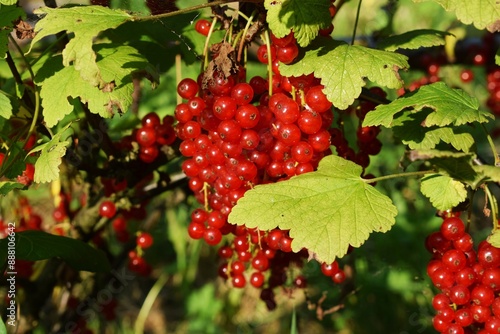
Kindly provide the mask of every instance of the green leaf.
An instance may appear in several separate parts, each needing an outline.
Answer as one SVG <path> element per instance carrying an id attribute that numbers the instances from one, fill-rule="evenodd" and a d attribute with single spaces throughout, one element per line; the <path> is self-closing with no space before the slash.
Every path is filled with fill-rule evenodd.
<path id="1" fill-rule="evenodd" d="M 60 258 L 73 268 L 77 270 L 95 272 L 106 272 L 110 270 L 110 265 L 104 253 L 79 240 L 61 236 L 54 235 L 40 231 L 31 230 L 15 233 L 15 243 L 16 259 L 35 261 L 48 259 L 56 257 Z M 2 268 L 6 265 L 9 237 L 0 240 L 0 265 Z M 15 267 L 11 268 L 7 267 L 7 271 L 15 271 Z"/>
<path id="2" fill-rule="evenodd" d="M 471 165 L 472 161 L 472 155 L 465 155 L 461 157 L 442 157 L 430 159 L 429 160 L 432 164 L 438 167 L 440 172 L 445 172 L 449 176 L 456 180 L 469 183 L 473 183 L 477 179 L 477 174 Z"/>
<path id="3" fill-rule="evenodd" d="M 472 165 L 472 161 L 475 155 L 470 153 L 457 152 L 437 150 L 415 150 L 410 153 L 410 157 L 412 161 L 419 160 L 429 161 L 433 165 L 438 168 L 439 172 L 449 176 L 456 180 L 464 182 L 472 182 L 477 178 L 477 174 Z"/>
<path id="4" fill-rule="evenodd" d="M 421 191 L 425 196 L 429 198 L 434 207 L 439 210 L 447 210 L 452 208 L 465 200 L 467 196 L 467 192 L 464 184 L 448 176 L 437 174 L 432 174 L 426 176 L 421 179 Z"/>
<path id="5" fill-rule="evenodd" d="M 66 152 L 66 147 L 71 143 L 68 141 L 61 141 L 61 136 L 63 133 L 71 124 L 70 122 L 66 127 L 54 135 L 50 141 L 39 146 L 31 150 L 30 154 L 41 150 L 41 153 L 35 164 L 34 182 L 41 183 L 50 182 L 59 179 L 59 167 Z"/>
<path id="6" fill-rule="evenodd" d="M 14 5 L 17 3 L 17 0 L 0 0 L 0 4 L 3 5 L 9 6 Z"/>
<path id="7" fill-rule="evenodd" d="M 12 116 L 12 107 L 10 99 L 0 91 L 0 117 L 2 117 L 8 119 Z"/>
<path id="8" fill-rule="evenodd" d="M 4 322 L 2 318 L 0 318 L 0 334 L 7 334 L 7 330 Z"/>
<path id="9" fill-rule="evenodd" d="M 491 235 L 490 234 L 487 238 L 487 241 L 493 246 L 497 248 L 500 248 L 500 230 L 494 230 Z"/>
<path id="10" fill-rule="evenodd" d="M 400 49 L 417 49 L 423 47 L 429 47 L 443 45 L 445 44 L 445 36 L 451 36 L 452 34 L 445 32 L 436 30 L 424 29 L 420 30 L 413 30 L 399 35 L 391 36 L 382 40 L 377 43 L 377 47 L 384 50 L 389 51 L 394 51 Z"/>
<path id="11" fill-rule="evenodd" d="M 366 115 L 363 126 L 375 126 L 382 125 L 386 127 L 392 127 L 394 116 L 401 111 L 408 108 L 414 112 L 420 111 L 424 108 L 433 108 L 434 112 L 429 113 L 423 122 L 424 126 L 430 127 L 435 125 L 441 127 L 452 124 L 456 126 L 468 123 L 477 122 L 481 123 L 489 121 L 495 117 L 491 113 L 479 110 L 479 103 L 476 98 L 469 95 L 460 89 L 452 89 L 442 82 L 438 82 L 433 84 L 423 86 L 414 93 L 407 97 L 403 96 L 385 105 L 380 105 Z"/>
<path id="12" fill-rule="evenodd" d="M 0 181 L 0 195 L 5 195 L 11 191 L 15 189 L 20 189 L 24 188 L 24 185 L 20 183 L 16 182 L 6 181 Z"/>
<path id="13" fill-rule="evenodd" d="M 298 0 L 285 0 L 279 1 L 269 0 L 265 0 L 264 5 L 267 11 L 266 19 L 275 36 L 279 38 L 286 36 L 293 31 L 298 44 L 303 47 L 309 45 L 313 39 L 317 36 L 320 29 L 325 28 L 330 24 L 332 20 L 329 12 L 330 0 L 310 0 L 306 1 Z"/>
<path id="14" fill-rule="evenodd" d="M 317 171 L 296 176 L 288 180 L 272 184 L 260 185 L 246 192 L 233 209 L 228 218 L 229 223 L 265 230 L 270 230 L 278 227 L 284 230 L 289 230 L 290 237 L 293 238 L 292 249 L 297 252 L 305 247 L 316 255 L 317 260 L 329 263 L 346 254 L 349 245 L 357 247 L 364 243 L 372 232 L 386 232 L 393 226 L 397 211 L 391 200 L 361 178 L 362 167 L 342 158 L 333 155 L 322 158 Z"/>
<path id="15" fill-rule="evenodd" d="M 475 141 L 472 135 L 465 128 L 437 127 L 426 127 L 422 125 L 423 121 L 429 113 L 429 108 L 416 113 L 406 111 L 402 114 L 396 116 L 392 125 L 395 136 L 401 139 L 404 144 L 409 146 L 410 149 L 417 150 L 427 150 L 434 149 L 440 142 L 444 142 L 450 144 L 456 149 L 467 153 Z"/>
<path id="16" fill-rule="evenodd" d="M 4 176 L 9 179 L 13 179 L 22 174 L 22 172 L 26 169 L 26 165 L 25 161 L 26 153 L 22 148 L 19 142 L 16 142 L 11 145 L 10 149 L 10 153 L 4 158 L 4 162 L 0 168 L 5 174 Z M 5 167 L 8 166 L 8 168 Z"/>
<path id="17" fill-rule="evenodd" d="M 497 0 L 476 0 L 472 1 L 468 0 L 432 0 L 442 6 L 447 11 L 454 11 L 459 20 L 466 24 L 473 24 L 478 29 L 482 29 L 486 28 L 491 32 L 500 31 L 500 6 Z M 430 1 L 428 0 L 413 0 L 415 2 Z"/>
<path id="18" fill-rule="evenodd" d="M 137 50 L 129 46 L 118 46 L 111 44 L 101 44 L 96 46 L 97 54 L 97 64 L 100 69 L 103 79 L 109 83 L 102 90 L 83 80 L 73 66 L 62 67 L 60 56 L 56 56 L 46 62 L 36 75 L 36 83 L 41 86 L 41 93 L 44 119 L 48 127 L 54 126 L 66 115 L 70 114 L 74 108 L 74 103 L 71 99 L 79 98 L 83 103 L 87 103 L 89 110 L 105 118 L 113 117 L 115 108 L 122 112 L 127 111 L 133 100 L 132 94 L 134 90 L 132 79 L 132 73 L 139 69 L 148 71 L 152 76 L 156 77 L 154 70 L 140 54 Z M 59 94 L 52 94 L 55 90 Z"/>
<path id="19" fill-rule="evenodd" d="M 495 57 L 495 63 L 498 65 L 500 65 L 500 49 L 498 49 L 496 54 Z"/>
<path id="20" fill-rule="evenodd" d="M 474 165 L 473 167 L 476 172 L 482 176 L 482 180 L 485 181 L 490 181 L 499 183 L 500 181 L 500 167 L 493 166 L 489 165 Z"/>
<path id="21" fill-rule="evenodd" d="M 446 143 L 450 144 L 456 149 L 467 153 L 472 145 L 474 144 L 474 139 L 471 134 L 467 133 L 455 133 L 452 128 L 445 127 L 447 128 L 437 128 L 432 130 L 426 131 L 421 132 L 425 134 L 421 141 L 416 142 L 414 139 L 407 140 L 403 140 L 403 143 L 409 146 L 410 149 L 433 149 L 438 144 L 442 141 Z M 394 133 L 400 133 L 399 131 Z"/>
<path id="22" fill-rule="evenodd" d="M 62 53 L 64 66 L 69 66 L 73 62 L 75 68 L 79 73 L 83 80 L 87 81 L 93 86 L 104 85 L 106 79 L 100 74 L 100 69 L 96 63 L 96 54 L 92 48 L 93 40 L 100 32 L 116 27 L 127 21 L 132 19 L 132 16 L 125 12 L 120 10 L 115 10 L 101 6 L 76 6 L 67 8 L 58 8 L 54 9 L 46 7 L 35 10 L 35 14 L 46 14 L 35 26 L 36 35 L 31 44 L 31 47 L 43 38 L 64 31 L 68 33 L 74 33 L 74 37 L 68 42 Z"/>
<path id="23" fill-rule="evenodd" d="M 379 85 L 394 89 L 402 87 L 402 82 L 397 70 L 408 67 L 407 57 L 396 53 L 378 50 L 358 45 L 351 46 L 344 42 L 321 38 L 319 42 L 320 46 L 306 52 L 303 58 L 293 65 L 280 65 L 280 73 L 285 76 L 296 76 L 312 74 L 321 79 L 321 84 L 325 87 L 324 92 L 336 108 L 346 109 L 360 94 L 366 78 Z"/>
<path id="24" fill-rule="evenodd" d="M 13 22 L 20 18 L 25 18 L 26 15 L 22 8 L 13 5 L 11 6 L 5 4 L 0 7 L 0 59 L 4 59 L 8 50 L 8 37 L 13 29 Z M 10 0 L 1 0 L 3 1 L 10 2 Z"/>

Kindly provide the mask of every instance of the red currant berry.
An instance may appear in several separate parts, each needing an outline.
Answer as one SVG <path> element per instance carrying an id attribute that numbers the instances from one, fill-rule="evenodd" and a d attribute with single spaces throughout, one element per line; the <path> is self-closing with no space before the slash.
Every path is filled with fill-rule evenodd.
<path id="1" fill-rule="evenodd" d="M 114 203 L 111 201 L 107 200 L 105 201 L 104 201 L 100 204 L 99 211 L 100 216 L 108 218 L 113 218 L 116 213 L 116 207 Z"/>
<path id="2" fill-rule="evenodd" d="M 195 30 L 199 33 L 207 37 L 210 30 L 211 24 L 212 23 L 205 19 L 200 19 L 196 21 L 195 26 Z"/>
<path id="3" fill-rule="evenodd" d="M 137 245 L 143 249 L 146 249 L 152 246 L 153 242 L 153 238 L 150 233 L 144 232 L 140 232 L 137 236 L 136 241 Z"/>

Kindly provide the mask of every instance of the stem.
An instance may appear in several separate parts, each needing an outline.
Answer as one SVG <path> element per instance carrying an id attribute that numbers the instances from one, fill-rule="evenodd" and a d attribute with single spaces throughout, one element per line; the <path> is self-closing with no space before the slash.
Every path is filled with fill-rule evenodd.
<path id="1" fill-rule="evenodd" d="M 219 0 L 194 6 L 167 13 L 157 15 L 141 16 L 132 16 L 131 21 L 142 21 L 155 20 L 174 16 L 194 11 L 205 8 L 214 7 L 234 2 L 264 3 L 264 0 L 241 0 L 237 1 L 233 0 Z"/>
<path id="2" fill-rule="evenodd" d="M 9 51 L 7 51 L 6 54 L 6 61 L 13 76 L 17 84 L 22 85 L 23 83 L 20 75 L 16 67 L 12 57 Z"/>
<path id="3" fill-rule="evenodd" d="M 369 179 L 361 179 L 365 182 L 368 183 L 374 183 L 380 181 L 396 178 L 401 177 L 403 177 L 420 176 L 432 173 L 436 173 L 435 172 L 434 170 L 426 170 L 428 171 L 423 171 L 407 172 L 392 174 L 378 177 Z"/>
<path id="4" fill-rule="evenodd" d="M 180 53 L 175 56 L 175 60 L 176 78 L 176 86 L 177 88 L 179 84 L 182 79 L 182 61 Z M 177 101 L 177 105 L 181 104 L 182 102 L 182 97 L 178 94 L 176 94 L 177 98 L 176 103 Z"/>
<path id="5" fill-rule="evenodd" d="M 493 195 L 489 189 L 487 185 L 484 185 L 484 190 L 488 199 L 489 200 L 492 214 L 493 226 L 493 231 L 495 231 L 499 229 L 500 228 L 498 220 L 498 204 L 496 199 Z"/>
<path id="6" fill-rule="evenodd" d="M 252 23 L 256 13 L 256 11 L 254 11 L 248 19 L 247 17 L 247 22 L 243 31 L 241 38 L 240 44 L 238 50 L 237 60 L 239 63 L 241 59 L 241 55 L 243 48 L 246 34 L 251 24 Z M 240 15 L 244 15 L 243 14 L 239 12 L 238 14 Z"/>
<path id="7" fill-rule="evenodd" d="M 494 156 L 495 161 L 494 164 L 496 167 L 500 167 L 500 158 L 498 153 L 496 149 L 496 146 L 487 130 L 486 129 L 485 125 L 482 123 L 481 124 L 482 128 L 485 133 L 492 152 Z"/>
<path id="8" fill-rule="evenodd" d="M 361 6 L 362 2 L 362 0 L 359 0 L 358 6 L 357 9 L 355 22 L 352 36 L 351 45 L 353 45 L 355 40 L 358 23 L 359 19 Z"/>
<path id="9" fill-rule="evenodd" d="M 271 49 L 269 31 L 265 29 L 264 36 L 264 42 L 266 43 L 268 58 L 268 95 L 272 97 L 273 83 L 273 73 L 272 68 Z"/>
<path id="10" fill-rule="evenodd" d="M 29 139 L 30 134 L 34 131 L 39 114 L 40 110 L 40 93 L 38 87 L 35 83 L 35 76 L 31 65 L 25 56 L 22 50 L 13 37 L 9 34 L 9 38 L 16 48 L 21 56 L 26 65 L 31 77 L 34 86 L 35 98 L 35 109 L 33 115 L 32 121 L 27 135 L 24 141 L 23 146 Z"/>
<path id="11" fill-rule="evenodd" d="M 202 67 L 202 71 L 204 71 L 207 69 L 208 63 L 208 50 L 210 38 L 213 32 L 215 25 L 217 21 L 217 17 L 214 17 L 209 31 L 206 39 L 203 51 L 203 55 L 204 57 Z"/>
<path id="12" fill-rule="evenodd" d="M 154 303 L 162 288 L 164 287 L 168 280 L 168 276 L 167 273 L 162 273 L 151 289 L 146 297 L 138 315 L 134 325 L 134 332 L 139 334 L 144 332 L 144 325 L 148 315 Z"/>

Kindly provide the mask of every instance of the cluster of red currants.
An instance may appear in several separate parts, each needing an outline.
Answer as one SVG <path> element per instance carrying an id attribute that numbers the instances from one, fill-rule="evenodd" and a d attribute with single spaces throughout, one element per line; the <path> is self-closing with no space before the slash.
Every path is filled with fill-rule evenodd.
<path id="1" fill-rule="evenodd" d="M 434 255 L 427 267 L 427 272 L 434 285 L 440 292 L 433 299 L 432 306 L 438 313 L 433 319 L 433 325 L 436 330 L 441 333 L 459 334 L 464 333 L 476 333 L 485 334 L 500 333 L 500 299 L 498 295 L 500 291 L 500 250 L 485 241 L 479 244 L 477 251 L 473 247 L 473 239 L 466 231 L 463 221 L 457 216 L 449 216 L 444 219 L 439 231 L 428 236 L 426 240 L 426 249 Z"/>
<path id="2" fill-rule="evenodd" d="M 129 255 L 129 261 L 128 266 L 129 270 L 137 273 L 144 276 L 148 276 L 151 272 L 152 268 L 143 256 L 143 250 L 150 248 L 153 244 L 153 239 L 152 235 L 147 232 L 141 231 L 136 233 L 136 249 L 130 251 L 128 255 Z"/>
<path id="3" fill-rule="evenodd" d="M 175 141 L 176 136 L 172 126 L 174 121 L 173 117 L 169 115 L 160 120 L 160 118 L 156 113 L 152 112 L 143 117 L 141 122 L 142 126 L 134 132 L 136 141 L 139 145 L 139 156 L 140 160 L 146 163 L 152 163 L 158 157 L 161 147 L 165 145 L 169 146 Z"/>
<path id="4" fill-rule="evenodd" d="M 262 45 L 257 52 L 257 58 L 264 64 L 273 63 L 271 77 L 266 79 L 256 75 L 246 83 L 244 70 L 239 67 L 228 76 L 220 70 L 206 71 L 199 76 L 197 81 L 186 77 L 178 84 L 177 91 L 184 101 L 176 106 L 175 112 L 177 137 L 181 139 L 180 152 L 186 158 L 182 165 L 182 169 L 189 179 L 189 186 L 196 198 L 204 207 L 192 211 L 188 232 L 192 239 L 204 239 L 210 246 L 220 245 L 223 235 L 234 234 L 230 242 L 220 246 L 218 253 L 224 262 L 219 269 L 220 276 L 231 281 L 234 287 L 242 288 L 249 282 L 253 287 L 262 288 L 261 298 L 271 310 L 275 307 L 273 288 L 287 283 L 287 268 L 293 266 L 300 267 L 308 255 L 306 250 L 296 253 L 292 252 L 291 239 L 287 231 L 277 229 L 265 231 L 228 224 L 227 218 L 232 208 L 245 193 L 255 185 L 281 181 L 316 169 L 321 158 L 331 153 L 329 129 L 333 120 L 332 103 L 327 99 L 319 82 L 313 75 L 294 77 L 281 76 L 278 63 L 292 63 L 298 54 L 298 47 L 293 33 L 280 39 L 271 34 L 272 45 Z M 333 281 L 340 283 L 345 276 L 335 263 L 325 266 Z M 306 286 L 305 277 L 297 276 L 294 280 L 296 288 Z"/>

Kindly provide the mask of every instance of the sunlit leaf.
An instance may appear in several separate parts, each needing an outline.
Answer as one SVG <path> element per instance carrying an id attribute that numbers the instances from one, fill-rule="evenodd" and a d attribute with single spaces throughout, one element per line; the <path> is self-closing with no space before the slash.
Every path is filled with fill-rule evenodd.
<path id="1" fill-rule="evenodd" d="M 435 126 L 433 125 L 442 127 L 451 124 L 456 126 L 468 123 L 477 122 L 481 123 L 489 121 L 495 117 L 489 112 L 479 110 L 479 103 L 477 99 L 469 95 L 460 89 L 452 89 L 442 82 L 438 82 L 433 84 L 423 86 L 413 94 L 407 97 L 403 96 L 398 98 L 390 103 L 385 105 L 378 105 L 375 110 L 368 113 L 363 123 L 364 126 L 373 126 L 382 125 L 386 127 L 392 127 L 394 116 L 403 110 L 409 109 L 416 113 L 424 108 L 432 108 L 434 112 L 429 113 L 422 123 L 425 127 Z"/>
<path id="2" fill-rule="evenodd" d="M 349 245 L 357 247 L 364 243 L 372 232 L 387 232 L 395 222 L 396 209 L 391 200 L 361 178 L 362 167 L 342 158 L 333 155 L 323 158 L 316 172 L 312 172 L 293 177 L 288 180 L 272 184 L 260 185 L 246 192 L 233 209 L 228 219 L 230 223 L 263 230 L 270 230 L 277 227 L 288 231 L 293 240 L 292 247 L 295 252 L 305 248 L 316 254 L 319 260 L 329 263 L 346 254 Z"/>
<path id="3" fill-rule="evenodd" d="M 452 208 L 465 200 L 467 196 L 467 192 L 464 184 L 448 176 L 437 174 L 431 174 L 422 178 L 421 183 L 421 191 L 425 196 L 429 198 L 434 207 L 439 210 L 447 210 Z"/>
<path id="4" fill-rule="evenodd" d="M 445 32 L 436 30 L 424 29 L 421 30 L 414 30 L 404 33 L 400 35 L 391 36 L 382 40 L 377 43 L 377 47 L 384 50 L 389 51 L 394 51 L 400 49 L 417 49 L 423 47 L 429 47 L 443 45 L 445 44 L 445 37 L 452 34 Z"/>
<path id="5" fill-rule="evenodd" d="M 361 94 L 362 88 L 366 84 L 365 78 L 381 86 L 395 89 L 403 86 L 398 71 L 408 67 L 406 56 L 391 52 L 378 50 L 358 45 L 350 45 L 344 42 L 327 39 L 319 39 L 319 46 L 306 52 L 303 58 L 293 65 L 280 65 L 280 73 L 285 76 L 296 76 L 312 74 L 321 79 L 321 84 L 325 87 L 324 92 L 336 108 L 345 109 Z"/>
<path id="6" fill-rule="evenodd" d="M 331 23 L 331 19 L 329 11 L 330 0 L 310 0 L 306 1 L 296 0 L 285 0 L 281 1 L 265 0 L 264 5 L 267 10 L 266 19 L 273 34 L 279 38 L 283 37 L 293 31 L 298 44 L 303 47 L 307 46 L 317 36 L 320 29 L 325 28 Z"/>
<path id="7" fill-rule="evenodd" d="M 114 28 L 131 19 L 133 17 L 124 11 L 116 10 L 101 6 L 76 6 L 65 8 L 51 8 L 45 7 L 35 10 L 35 14 L 44 15 L 42 19 L 35 24 L 35 29 L 36 35 L 31 44 L 32 47 L 44 37 L 56 34 L 60 32 L 74 33 L 74 37 L 67 43 L 62 53 L 64 66 L 70 66 L 72 62 L 75 68 L 81 76 L 83 80 L 88 82 L 93 86 L 103 85 L 106 81 L 101 75 L 100 70 L 96 62 L 96 54 L 92 47 L 93 39 L 101 32 L 110 28 Z"/>

